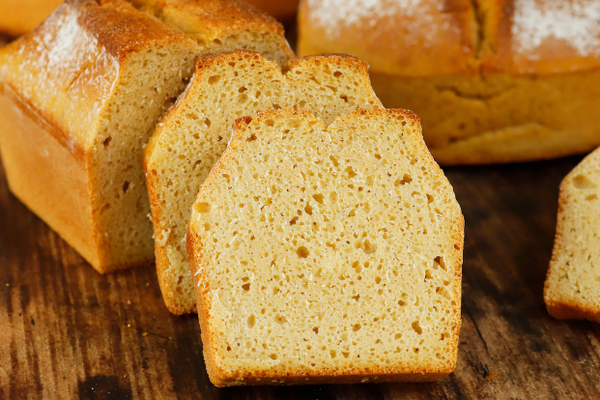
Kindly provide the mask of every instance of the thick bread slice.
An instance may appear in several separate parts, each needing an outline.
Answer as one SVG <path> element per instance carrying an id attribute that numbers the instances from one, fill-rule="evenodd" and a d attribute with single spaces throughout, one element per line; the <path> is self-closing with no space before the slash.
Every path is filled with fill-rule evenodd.
<path id="1" fill-rule="evenodd" d="M 460 322 L 461 278 L 464 221 L 451 186 L 423 143 L 418 117 L 405 110 L 360 110 L 339 118 L 328 127 L 308 111 L 279 110 L 236 121 L 231 143 L 204 183 L 195 202 L 188 233 L 188 249 L 196 290 L 205 358 L 210 379 L 216 386 L 338 382 L 431 381 L 447 376 L 455 367 Z"/>
<path id="2" fill-rule="evenodd" d="M 173 25 L 162 21 L 122 0 L 68 0 L 38 28 L 0 50 L 0 146 L 11 191 L 64 238 L 99 271 L 103 273 L 150 263 L 154 257 L 151 221 L 147 217 L 150 211 L 142 163 L 142 151 L 157 123 L 187 85 L 193 71 L 197 55 L 258 38 L 274 45 L 264 46 L 271 54 L 279 43 L 282 47 L 272 58 L 282 61 L 291 55 L 279 25 L 270 17 L 255 18 L 256 10 L 249 6 L 229 7 L 234 1 L 205 0 L 201 1 L 169 0 L 163 2 L 165 13 L 176 20 L 172 9 L 191 11 L 185 18 L 196 22 L 189 35 Z M 195 18 L 194 11 L 204 7 L 211 10 L 236 9 L 241 21 L 260 19 L 247 27 L 251 33 L 242 38 L 242 26 L 232 25 L 233 34 L 221 25 L 219 31 L 211 25 L 211 14 Z M 204 22 L 211 41 L 207 44 L 199 40 Z"/>
<path id="3" fill-rule="evenodd" d="M 284 73 L 276 64 L 253 52 L 239 51 L 198 60 L 193 82 L 159 125 L 146 149 L 144 162 L 154 224 L 157 272 L 161 288 L 167 307 L 175 314 L 196 312 L 194 291 L 185 249 L 186 230 L 194 200 L 202 183 L 226 147 L 234 120 L 274 108 L 307 108 L 329 123 L 338 116 L 360 108 L 377 108 L 381 107 L 370 86 L 366 64 L 352 57 L 335 55 L 319 56 L 293 61 Z"/>
<path id="4" fill-rule="evenodd" d="M 560 186 L 559 206 L 555 241 L 544 290 L 544 298 L 548 311 L 553 317 L 561 319 L 585 319 L 600 322 L 600 228 L 598 224 L 600 220 L 600 149 L 597 149 L 583 160 L 576 168 L 565 177 Z"/>

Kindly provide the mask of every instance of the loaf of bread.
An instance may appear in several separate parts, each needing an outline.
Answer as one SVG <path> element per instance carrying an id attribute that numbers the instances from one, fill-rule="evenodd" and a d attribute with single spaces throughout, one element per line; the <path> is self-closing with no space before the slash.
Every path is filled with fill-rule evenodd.
<path id="1" fill-rule="evenodd" d="M 422 139 L 418 118 L 406 110 L 360 110 L 334 120 L 328 127 L 307 110 L 277 110 L 237 120 L 230 145 L 203 184 L 193 208 L 187 243 L 197 296 L 204 355 L 210 379 L 215 385 L 339 383 L 397 381 L 433 381 L 448 375 L 455 367 L 460 319 L 463 218 L 449 182 L 431 156 Z"/>
<path id="2" fill-rule="evenodd" d="M 10 36 L 19 36 L 29 31 L 45 20 L 64 0 L 0 0 L 0 34 L 4 33 Z M 282 20 L 287 20 L 293 17 L 296 13 L 298 6 L 299 0 L 246 0 L 244 1 L 275 17 Z M 195 3 L 202 3 L 202 1 L 188 0 L 186 8 Z M 131 2 L 144 4 L 149 2 L 145 1 L 131 0 Z M 213 16 L 218 16 L 220 10 L 217 9 Z M 159 5 L 158 0 L 153 3 Z"/>
<path id="3" fill-rule="evenodd" d="M 10 36 L 19 36 L 29 31 L 45 20 L 64 0 L 0 0 L 0 33 L 6 34 Z"/>
<path id="4" fill-rule="evenodd" d="M 160 123 L 144 152 L 144 164 L 153 217 L 158 278 L 167 307 L 175 314 L 196 312 L 195 294 L 186 255 L 185 238 L 193 203 L 202 183 L 227 146 L 233 123 L 238 118 L 275 108 L 307 108 L 327 122 L 358 108 L 377 108 L 382 107 L 370 86 L 366 64 L 352 57 L 335 55 L 317 56 L 293 61 L 285 72 L 275 63 L 256 53 L 243 51 L 199 58 L 193 81 L 176 104 Z"/>
<path id="5" fill-rule="evenodd" d="M 589 151 L 600 144 L 600 124 L 596 122 L 595 110 L 600 109 L 600 0 L 517 0 L 510 2 L 502 0 L 458 0 L 450 2 L 440 0 L 382 1 L 340 0 L 303 0 L 300 5 L 298 50 L 301 55 L 329 52 L 341 52 L 355 55 L 369 63 L 373 87 L 385 106 L 411 109 L 422 119 L 425 140 L 436 160 L 443 164 L 480 164 L 545 159 Z"/>
<path id="6" fill-rule="evenodd" d="M 276 21 L 242 2 L 213 0 L 194 1 L 176 0 L 161 1 L 161 10 L 151 0 L 135 3 L 139 10 L 123 0 L 68 0 L 41 25 L 33 31 L 0 50 L 0 148 L 11 191 L 77 250 L 94 268 L 103 273 L 149 263 L 154 259 L 154 251 L 149 203 L 142 163 L 142 151 L 156 124 L 188 84 L 198 54 L 247 47 L 265 51 L 268 57 L 283 63 L 292 57 L 281 27 Z"/>
<path id="7" fill-rule="evenodd" d="M 548 311 L 553 317 L 563 319 L 585 319 L 600 322 L 600 227 L 598 223 L 600 219 L 600 148 L 584 159 L 563 181 L 560 187 L 559 206 L 555 241 L 545 286 L 544 297 Z"/>

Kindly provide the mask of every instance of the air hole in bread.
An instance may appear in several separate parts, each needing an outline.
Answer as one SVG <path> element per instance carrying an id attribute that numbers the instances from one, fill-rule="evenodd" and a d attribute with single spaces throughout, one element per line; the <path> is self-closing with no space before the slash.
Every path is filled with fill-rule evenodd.
<path id="1" fill-rule="evenodd" d="M 108 147 L 112 139 L 112 137 L 110 136 L 108 137 L 103 141 L 103 145 L 104 147 Z"/>
<path id="2" fill-rule="evenodd" d="M 353 168 L 350 166 L 345 169 L 345 173 L 346 172 L 348 178 L 352 178 L 356 176 L 357 175 Z"/>
<path id="3" fill-rule="evenodd" d="M 122 187 L 123 194 L 124 193 L 126 193 L 129 187 L 130 183 L 127 181 L 125 181 Z"/>
<path id="4" fill-rule="evenodd" d="M 253 314 L 249 316 L 247 320 L 247 324 L 248 328 L 252 329 L 255 326 L 256 322 L 255 316 Z"/>
<path id="5" fill-rule="evenodd" d="M 303 258 L 307 258 L 309 254 L 309 250 L 304 246 L 300 246 L 296 251 L 298 257 Z"/>
<path id="6" fill-rule="evenodd" d="M 574 187 L 578 189 L 589 189 L 596 188 L 597 186 L 594 182 L 589 179 L 586 175 L 581 174 L 574 177 L 572 182 Z"/>
<path id="7" fill-rule="evenodd" d="M 434 269 L 437 269 L 438 266 L 442 268 L 443 270 L 447 270 L 447 266 L 443 258 L 444 257 L 438 256 L 434 258 L 434 266 L 433 264 Z"/>
<path id="8" fill-rule="evenodd" d="M 399 179 L 394 182 L 394 186 L 404 185 L 412 182 L 412 178 L 410 175 L 406 174 L 405 173 L 402 180 Z"/>
<path id="9" fill-rule="evenodd" d="M 208 78 L 208 82 L 210 85 L 214 85 L 218 83 L 220 81 L 221 77 L 220 75 L 214 75 Z"/>
<path id="10" fill-rule="evenodd" d="M 422 329 L 419 323 L 419 321 L 414 321 L 411 325 L 413 329 L 417 334 L 421 335 L 422 333 Z"/>
<path id="11" fill-rule="evenodd" d="M 205 202 L 200 202 L 195 204 L 195 211 L 199 213 L 209 213 L 211 208 L 210 204 Z"/>
<path id="12" fill-rule="evenodd" d="M 256 140 L 257 139 L 256 135 L 252 134 L 254 135 L 249 136 L 246 140 L 247 142 L 251 142 Z"/>

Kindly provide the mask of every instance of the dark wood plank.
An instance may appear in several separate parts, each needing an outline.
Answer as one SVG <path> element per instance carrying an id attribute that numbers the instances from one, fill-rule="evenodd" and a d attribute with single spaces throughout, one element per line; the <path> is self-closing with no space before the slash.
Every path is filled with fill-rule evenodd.
<path id="1" fill-rule="evenodd" d="M 466 219 L 466 239 L 463 275 L 463 317 L 457 369 L 449 378 L 429 384 L 332 385 L 299 387 L 269 387 L 216 389 L 208 381 L 202 358 L 199 327 L 195 316 L 174 317 L 164 307 L 153 268 L 144 268 L 106 276 L 99 275 L 73 250 L 10 193 L 0 167 L 0 398 L 179 399 L 195 398 L 210 399 L 416 399 L 527 399 L 600 398 L 600 381 L 596 378 L 600 365 L 600 325 L 590 322 L 553 320 L 545 311 L 542 296 L 543 285 L 553 240 L 559 181 L 582 158 L 574 157 L 555 161 L 503 166 L 447 168 L 446 172 L 454 187 Z M 491 373 L 498 373 L 493 380 L 485 380 Z"/>

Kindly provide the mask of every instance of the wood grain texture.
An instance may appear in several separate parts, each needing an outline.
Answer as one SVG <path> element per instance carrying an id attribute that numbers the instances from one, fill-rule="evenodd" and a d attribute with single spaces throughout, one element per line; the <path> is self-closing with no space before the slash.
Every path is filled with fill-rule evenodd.
<path id="1" fill-rule="evenodd" d="M 600 325 L 591 322 L 554 320 L 546 313 L 542 296 L 543 284 L 553 243 L 559 181 L 577 164 L 581 156 L 554 161 L 493 167 L 448 168 L 446 172 L 454 187 L 466 219 L 465 260 L 463 270 L 463 317 L 457 369 L 450 377 L 431 384 L 334 385 L 295 387 L 265 387 L 217 389 L 208 382 L 203 360 L 197 316 L 174 317 L 165 309 L 153 268 L 143 268 L 106 276 L 99 275 L 71 248 L 9 193 L 3 171 L 0 167 L 0 399 L 138 399 L 362 399 L 529 399 L 600 398 Z"/>

